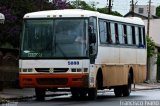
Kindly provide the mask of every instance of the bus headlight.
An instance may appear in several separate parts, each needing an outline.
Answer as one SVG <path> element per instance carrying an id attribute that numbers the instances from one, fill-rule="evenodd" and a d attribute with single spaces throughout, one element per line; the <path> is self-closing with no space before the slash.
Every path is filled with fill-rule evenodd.
<path id="1" fill-rule="evenodd" d="M 84 68 L 84 72 L 88 72 L 88 68 Z"/>
<path id="2" fill-rule="evenodd" d="M 74 68 L 70 70 L 72 71 L 70 72 L 88 72 L 88 68 Z"/>
<path id="3" fill-rule="evenodd" d="M 23 72 L 32 72 L 34 70 L 30 69 L 23 69 L 22 73 Z"/>
<path id="4" fill-rule="evenodd" d="M 72 71 L 70 72 L 82 72 L 82 69 L 80 68 L 76 68 L 78 69 L 74 68 L 70 70 Z"/>

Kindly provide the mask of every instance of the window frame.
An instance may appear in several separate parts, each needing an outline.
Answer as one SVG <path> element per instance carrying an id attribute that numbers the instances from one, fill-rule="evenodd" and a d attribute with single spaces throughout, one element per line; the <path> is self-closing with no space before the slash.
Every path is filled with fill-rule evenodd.
<path id="1" fill-rule="evenodd" d="M 99 23 L 99 20 L 102 20 L 108 23 L 109 25 L 110 23 L 110 27 L 108 28 L 111 32 L 112 29 L 111 24 L 116 24 L 114 23 L 121 24 L 123 28 L 122 27 L 123 31 L 122 29 L 123 36 L 125 34 L 127 34 L 127 37 L 126 35 L 127 39 L 125 43 L 125 39 L 124 37 L 123 40 L 124 42 L 122 43 L 116 44 L 115 39 L 113 39 L 115 37 L 114 34 L 113 34 L 111 38 L 112 38 L 112 42 L 113 43 L 106 43 L 108 42 L 104 43 L 101 43 L 100 38 L 100 31 L 99 34 L 99 39 L 100 45 L 112 46 L 117 45 L 119 48 L 119 46 L 124 47 L 139 48 L 138 46 L 140 45 L 136 44 L 136 40 L 136 36 L 138 36 L 138 41 L 137 43 L 139 43 L 139 35 L 140 34 L 136 35 L 135 28 L 136 26 L 138 30 L 137 30 L 139 34 L 139 27 L 141 27 L 142 33 L 141 31 L 142 35 L 143 39 L 142 38 L 144 47 L 146 43 L 145 44 L 146 40 L 143 38 L 145 38 L 145 34 L 143 34 L 145 30 L 144 28 L 146 27 L 143 25 L 139 25 L 135 24 L 127 23 L 116 21 L 105 19 L 99 18 L 98 21 Z M 130 31 L 131 41 L 129 45 L 129 37 L 128 33 L 129 34 L 128 30 L 129 31 L 128 27 L 130 27 L 130 29 L 131 33 Z M 126 26 L 126 29 L 123 27 Z M 146 48 L 145 46 L 144 48 Z M 114 29 L 115 31 L 115 28 Z"/>

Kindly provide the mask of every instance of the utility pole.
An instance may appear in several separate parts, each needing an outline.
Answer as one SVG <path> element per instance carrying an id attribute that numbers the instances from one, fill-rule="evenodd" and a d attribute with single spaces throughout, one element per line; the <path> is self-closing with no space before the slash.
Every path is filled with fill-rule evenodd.
<path id="1" fill-rule="evenodd" d="M 148 19 L 147 28 L 147 34 L 149 37 L 150 24 L 150 20 L 151 16 L 150 18 L 151 14 L 150 11 L 151 13 L 151 0 L 149 0 L 148 15 Z"/>
<path id="2" fill-rule="evenodd" d="M 131 1 L 131 7 L 132 5 L 131 12 L 133 18 L 134 16 L 134 0 Z"/>
<path id="3" fill-rule="evenodd" d="M 111 0 L 109 0 L 109 11 L 108 11 L 110 15 L 111 13 Z"/>
<path id="4" fill-rule="evenodd" d="M 148 14 L 148 18 L 147 29 L 147 36 L 149 36 L 150 30 L 150 20 L 151 16 L 150 18 L 151 6 L 151 0 L 149 0 Z M 147 57 L 147 80 L 150 80 L 150 72 L 151 74 L 150 69 L 150 57 Z"/>
<path id="5" fill-rule="evenodd" d="M 108 14 L 111 14 L 111 12 L 113 4 L 113 0 L 108 0 L 110 1 L 107 0 L 108 10 Z M 109 4 L 109 5 L 108 6 L 108 4 Z"/>

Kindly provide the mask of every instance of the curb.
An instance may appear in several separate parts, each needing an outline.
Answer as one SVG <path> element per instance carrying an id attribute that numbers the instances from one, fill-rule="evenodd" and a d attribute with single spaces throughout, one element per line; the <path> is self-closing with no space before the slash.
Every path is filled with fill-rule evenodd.
<path id="1" fill-rule="evenodd" d="M 0 104 L 7 103 L 15 101 L 17 102 L 20 101 L 25 101 L 27 99 L 31 99 L 35 98 L 35 95 L 31 96 L 22 96 L 16 97 L 4 98 L 0 97 Z M 48 94 L 44 97 L 58 96 L 64 95 L 68 95 L 68 93 L 64 93 L 62 94 Z"/>
<path id="2" fill-rule="evenodd" d="M 22 97 L 16 97 L 4 98 L 0 97 L 0 104 L 7 103 L 14 101 L 22 101 L 26 99 L 31 99 L 35 97 L 36 96 L 26 96 Z"/>
<path id="3" fill-rule="evenodd" d="M 133 87 L 132 91 L 136 91 L 145 90 L 149 90 L 160 89 L 160 87 L 157 87 L 153 88 L 142 88 L 140 89 L 136 88 L 134 89 Z"/>

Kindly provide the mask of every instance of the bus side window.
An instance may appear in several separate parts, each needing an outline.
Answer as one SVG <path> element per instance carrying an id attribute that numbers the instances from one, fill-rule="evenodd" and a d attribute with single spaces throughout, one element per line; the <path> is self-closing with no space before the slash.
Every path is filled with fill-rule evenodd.
<path id="1" fill-rule="evenodd" d="M 131 45 L 132 45 L 132 33 L 131 26 L 127 25 L 127 32 L 128 44 Z"/>
<path id="2" fill-rule="evenodd" d="M 136 43 L 135 31 L 135 27 L 133 26 L 131 26 L 132 32 L 132 42 L 134 46 Z"/>
<path id="3" fill-rule="evenodd" d="M 120 44 L 124 44 L 124 29 L 122 24 L 118 24 L 119 37 L 119 40 Z"/>
<path id="4" fill-rule="evenodd" d="M 117 23 L 113 24 L 115 25 L 115 43 L 117 44 L 121 43 L 119 41 L 119 32 L 118 34 L 119 30 L 118 25 Z"/>
<path id="5" fill-rule="evenodd" d="M 110 23 L 110 29 L 109 33 L 110 35 L 111 43 L 115 43 L 115 24 L 114 23 Z"/>
<path id="6" fill-rule="evenodd" d="M 100 36 L 100 43 L 107 43 L 107 39 L 108 37 L 107 34 L 108 36 L 107 31 L 107 26 L 105 21 L 104 20 L 100 20 L 99 22 L 99 26 Z"/>
<path id="7" fill-rule="evenodd" d="M 142 38 L 141 27 L 138 27 L 139 37 L 139 43 L 143 44 L 142 43 Z"/>
<path id="8" fill-rule="evenodd" d="M 127 33 L 127 26 L 125 25 L 123 25 L 123 33 L 124 43 L 127 44 L 128 44 Z"/>
<path id="9" fill-rule="evenodd" d="M 106 22 L 107 32 L 107 37 L 106 41 L 110 44 L 112 43 L 112 37 L 111 30 L 111 26 L 110 22 Z"/>
<path id="10" fill-rule="evenodd" d="M 138 27 L 136 25 L 135 30 L 136 43 L 137 47 L 139 44 L 139 36 Z"/>
<path id="11" fill-rule="evenodd" d="M 143 27 L 143 35 L 142 33 L 143 39 L 143 43 L 145 47 L 146 44 L 146 40 L 145 31 L 145 27 Z"/>
<path id="12" fill-rule="evenodd" d="M 139 37 L 139 46 L 140 48 L 144 48 L 143 38 L 142 34 L 143 36 L 142 31 L 142 27 L 138 27 Z"/>

